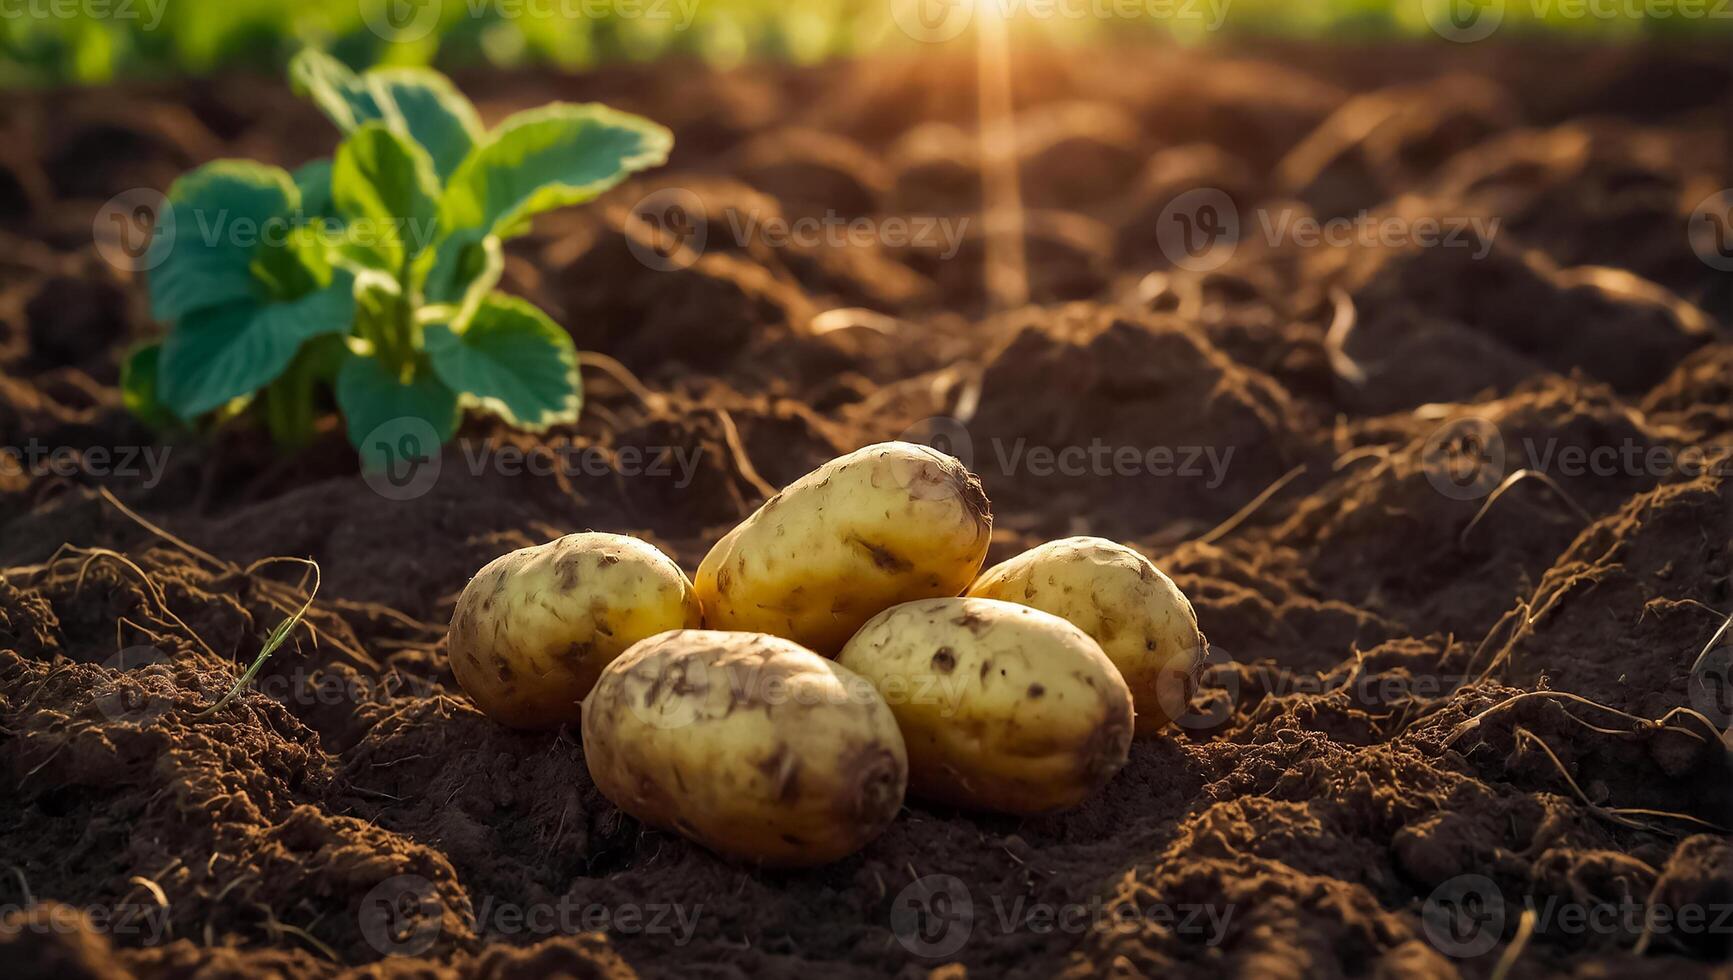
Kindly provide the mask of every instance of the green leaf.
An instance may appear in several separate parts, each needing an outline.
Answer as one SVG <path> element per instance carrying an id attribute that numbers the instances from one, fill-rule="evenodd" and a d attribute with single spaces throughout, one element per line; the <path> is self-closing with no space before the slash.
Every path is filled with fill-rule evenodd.
<path id="1" fill-rule="evenodd" d="M 433 259 L 423 287 L 427 302 L 460 304 L 472 308 L 484 296 L 491 292 L 503 274 L 503 247 L 500 238 L 476 230 L 464 230 L 442 240 L 436 249 L 427 256 Z"/>
<path id="2" fill-rule="evenodd" d="M 269 304 L 247 299 L 212 309 L 201 310 L 182 319 L 164 345 L 159 368 L 159 389 L 163 403 L 179 417 L 192 419 L 242 396 L 250 395 L 284 372 L 304 341 L 321 335 L 347 332 L 354 318 L 353 282 L 348 272 L 335 272 L 329 286 L 291 302 Z"/>
<path id="3" fill-rule="evenodd" d="M 355 289 L 358 317 L 385 317 L 391 314 L 402 294 L 402 287 L 393 275 L 384 271 L 370 268 L 360 270 L 355 277 Z M 368 336 L 365 331 L 357 331 L 362 337 Z"/>
<path id="4" fill-rule="evenodd" d="M 444 75 L 425 68 L 388 68 L 370 72 L 367 77 L 377 105 L 395 105 L 395 117 L 400 118 L 408 135 L 426 149 L 441 180 L 450 176 L 470 153 L 485 131 L 473 106 Z"/>
<path id="5" fill-rule="evenodd" d="M 310 98 L 345 135 L 370 121 L 382 121 L 392 131 L 412 139 L 427 150 L 441 179 L 448 177 L 469 154 L 484 130 L 472 105 L 444 75 L 423 68 L 395 68 L 376 70 L 360 77 L 330 55 L 308 48 L 294 58 L 289 71 L 295 89 Z"/>
<path id="6" fill-rule="evenodd" d="M 290 84 L 296 93 L 308 98 L 345 134 L 366 121 L 379 118 L 379 110 L 362 79 L 338 60 L 316 49 L 309 48 L 301 51 L 289 63 Z"/>
<path id="7" fill-rule="evenodd" d="M 328 285 L 332 277 L 332 266 L 325 242 L 322 224 L 294 226 L 280 241 L 274 237 L 255 249 L 249 269 L 258 290 L 262 296 L 275 301 L 293 301 Z"/>
<path id="8" fill-rule="evenodd" d="M 477 228 L 494 235 L 522 229 L 532 215 L 589 200 L 622 181 L 630 173 L 664 163 L 673 140 L 669 130 L 648 120 L 598 105 L 556 104 L 512 115 L 467 157 L 451 178 L 441 202 L 441 217 L 447 232 Z"/>
<path id="9" fill-rule="evenodd" d="M 257 296 L 257 286 L 250 268 L 254 250 L 276 221 L 285 221 L 299 202 L 299 193 L 289 174 L 279 168 L 242 160 L 221 160 L 206 165 L 178 179 L 168 191 L 173 233 L 159 235 L 151 248 L 165 251 L 149 258 L 155 266 L 149 276 L 152 317 L 163 322 L 175 321 L 190 313 Z"/>
<path id="10" fill-rule="evenodd" d="M 336 400 L 344 416 L 349 439 L 360 454 L 364 467 L 382 470 L 407 458 L 430 454 L 454 435 L 461 419 L 458 394 L 427 370 L 420 370 L 407 382 L 394 375 L 378 359 L 351 354 L 339 371 L 335 390 Z M 428 438 L 436 442 L 434 446 L 424 445 Z"/>
<path id="11" fill-rule="evenodd" d="M 394 270 L 421 251 L 434 236 L 439 186 L 428 153 L 418 144 L 389 130 L 382 122 L 369 122 L 356 129 L 338 148 L 332 170 L 332 192 L 339 215 L 347 222 L 353 252 L 376 258 L 376 267 Z"/>
<path id="12" fill-rule="evenodd" d="M 491 295 L 503 276 L 504 267 L 503 244 L 498 236 L 487 236 L 468 252 L 469 263 L 458 268 L 467 284 L 458 297 L 459 311 L 447 322 L 462 325 L 470 323 L 482 303 Z"/>
<path id="13" fill-rule="evenodd" d="M 434 371 L 445 384 L 520 428 L 540 430 L 554 424 L 575 421 L 582 401 L 577 356 L 571 337 L 532 303 L 498 293 L 485 298 L 461 334 L 444 325 L 430 325 L 425 332 L 426 350 Z"/>
<path id="14" fill-rule="evenodd" d="M 331 192 L 332 161 L 322 159 L 309 162 L 293 172 L 293 180 L 300 194 L 300 211 L 308 219 L 328 219 L 336 216 Z"/>
<path id="15" fill-rule="evenodd" d="M 139 346 L 130 352 L 122 363 L 120 385 L 123 404 L 128 411 L 151 428 L 159 431 L 179 428 L 182 422 L 160 401 L 158 389 L 159 366 L 162 348 L 161 343 L 147 343 Z"/>

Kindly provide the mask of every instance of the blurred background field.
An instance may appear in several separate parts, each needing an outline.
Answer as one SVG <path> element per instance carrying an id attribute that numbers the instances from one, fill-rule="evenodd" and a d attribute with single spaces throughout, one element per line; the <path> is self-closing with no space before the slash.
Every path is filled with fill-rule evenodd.
<path id="1" fill-rule="evenodd" d="M 428 0 L 0 0 L 0 85 L 7 87 L 102 83 L 122 79 L 206 74 L 230 68 L 275 73 L 292 53 L 308 42 L 328 48 L 353 65 L 434 63 L 444 67 L 549 65 L 567 69 L 677 55 L 725 66 L 756 58 L 802 63 L 859 53 L 921 47 L 926 25 L 956 23 L 975 14 L 974 6 L 1001 11 L 1014 31 L 1035 32 L 1045 41 L 1176 39 L 1184 44 L 1243 37 L 1316 38 L 1355 41 L 1461 35 L 1475 25 L 1495 25 L 1500 34 L 1614 40 L 1733 35 L 1733 4 L 1725 0 Z"/>

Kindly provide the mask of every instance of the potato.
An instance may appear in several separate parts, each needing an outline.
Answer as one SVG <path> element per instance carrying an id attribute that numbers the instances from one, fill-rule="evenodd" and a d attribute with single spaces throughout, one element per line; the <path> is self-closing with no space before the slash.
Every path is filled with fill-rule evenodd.
<path id="1" fill-rule="evenodd" d="M 890 709 L 871 686 L 838 665 L 790 641 L 763 634 L 682 629 L 641 641 L 607 668 L 584 704 L 582 731 L 586 762 L 597 788 L 624 811 L 651 825 L 672 829 L 717 852 L 769 866 L 811 866 L 837 860 L 861 848 L 884 831 L 902 805 L 909 770 L 905 746 Z"/>
<path id="2" fill-rule="evenodd" d="M 870 446 L 829 462 L 781 491 L 716 544 L 699 566 L 696 582 L 709 628 L 763 632 L 787 638 L 832 657 L 866 620 L 892 605 L 919 598 L 960 595 L 980 570 L 991 535 L 992 520 L 988 501 L 977 478 L 952 457 L 913 443 L 893 442 Z"/>
<path id="3" fill-rule="evenodd" d="M 673 560 L 648 543 L 625 535 L 592 532 L 567 535 L 549 543 L 516 551 L 493 560 L 471 579 L 457 602 L 448 633 L 449 657 L 458 683 L 487 715 L 508 727 L 545 730 L 579 720 L 580 703 L 606 665 L 639 640 L 668 630 L 700 625 L 702 612 L 689 579 Z"/>
<path id="4" fill-rule="evenodd" d="M 1145 735 L 1162 729 L 1185 712 L 1208 647 L 1191 604 L 1175 583 L 1142 554 L 1123 545 L 1097 537 L 1075 537 L 1046 543 L 986 570 L 968 591 L 967 595 L 1019 603 L 1066 619 L 1094 638 L 1123 676 L 1136 705 L 1136 734 Z"/>
<path id="5" fill-rule="evenodd" d="M 1121 676 L 1093 639 L 1065 620 L 1025 606 L 995 600 L 965 597 L 915 601 L 890 608 L 866 624 L 847 644 L 837 661 L 874 684 L 892 707 L 907 743 L 911 793 L 933 801 L 1032 816 L 1072 807 L 1106 784 L 1127 759 L 1133 724 L 1133 700 Z"/>

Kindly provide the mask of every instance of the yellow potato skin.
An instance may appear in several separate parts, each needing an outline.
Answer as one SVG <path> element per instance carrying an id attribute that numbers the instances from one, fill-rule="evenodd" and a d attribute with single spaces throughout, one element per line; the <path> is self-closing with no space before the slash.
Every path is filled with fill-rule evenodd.
<path id="1" fill-rule="evenodd" d="M 701 608 L 689 579 L 673 560 L 649 543 L 624 535 L 586 531 L 504 555 L 484 566 L 466 586 L 456 605 L 448 633 L 448 653 L 455 678 L 483 712 L 502 724 L 518 729 L 548 729 L 579 721 L 580 704 L 606 665 L 639 640 L 662 632 L 701 624 Z"/>
<path id="2" fill-rule="evenodd" d="M 1025 606 L 989 599 L 960 597 L 916 601 L 893 607 L 868 622 L 845 647 L 837 661 L 875 685 L 891 706 L 903 733 L 909 756 L 911 794 L 936 802 L 1021 815 L 1049 813 L 1075 806 L 1106 784 L 1126 761 L 1132 736 L 1133 700 L 1118 672 L 1093 640 L 1065 620 Z"/>
<path id="3" fill-rule="evenodd" d="M 969 596 L 1014 602 L 1050 613 L 1074 624 L 1097 641 L 1124 678 L 1134 697 L 1137 735 L 1157 733 L 1185 712 L 1208 647 L 1190 602 L 1174 582 L 1136 550 L 1105 539 L 1084 536 L 1048 542 L 986 570 L 967 592 Z"/>
<path id="4" fill-rule="evenodd" d="M 888 826 L 902 805 L 909 767 L 903 739 L 889 707 L 871 686 L 842 667 L 790 641 L 763 634 L 682 629 L 641 641 L 608 667 L 584 704 L 582 731 L 586 764 L 598 789 L 623 810 L 648 824 L 676 831 L 718 853 L 771 867 L 811 866 L 838 860 L 865 846 Z"/>
<path id="5" fill-rule="evenodd" d="M 978 480 L 955 458 L 912 443 L 892 442 L 869 446 L 829 462 L 781 491 L 718 542 L 700 564 L 695 582 L 709 628 L 769 633 L 793 640 L 826 656 L 833 656 L 867 619 L 893 605 L 919 598 L 960 595 L 981 569 L 992 532 L 990 506 Z"/>

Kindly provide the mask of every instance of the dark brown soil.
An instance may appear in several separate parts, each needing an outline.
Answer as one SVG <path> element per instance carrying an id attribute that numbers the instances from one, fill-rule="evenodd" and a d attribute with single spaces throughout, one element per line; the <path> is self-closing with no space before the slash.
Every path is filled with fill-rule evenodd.
<path id="1" fill-rule="evenodd" d="M 589 207 L 551 217 L 509 250 L 507 282 L 565 322 L 592 357 L 582 422 L 536 437 L 472 419 L 425 494 L 389 500 L 361 477 L 336 426 L 292 459 L 246 428 L 163 443 L 124 413 L 116 386 L 125 345 L 151 334 L 141 281 L 104 263 L 91 242 L 92 215 L 111 194 L 165 183 L 200 159 L 247 155 L 295 166 L 335 139 L 282 87 L 251 78 L 6 98 L 0 124 L 0 448 L 0 544 L 0 962 L 16 977 L 831 975 L 1486 976 L 1507 957 L 1516 976 L 1696 976 L 1725 964 L 1733 928 L 1727 648 L 1691 668 L 1728 615 L 1733 516 L 1733 289 L 1686 235 L 1692 208 L 1731 182 L 1724 51 L 1471 46 L 1462 49 L 1032 52 L 1016 78 L 1032 306 L 994 312 L 986 299 L 971 64 L 887 61 L 813 69 L 673 70 L 459 77 L 489 120 L 550 98 L 599 99 L 664 120 L 678 132 L 673 163 Z M 592 787 L 575 732 L 525 736 L 493 726 L 466 701 L 444 664 L 443 626 L 468 575 L 499 553 L 586 527 L 641 534 L 693 569 L 709 544 L 775 486 L 852 447 L 902 436 L 952 448 L 982 476 L 998 515 L 993 561 L 1050 537 L 1090 532 L 1138 544 L 1191 595 L 1214 651 L 1193 711 L 1171 734 L 1141 741 L 1106 791 L 1074 812 L 1024 821 L 910 804 L 885 835 L 854 858 L 801 874 L 744 868 L 622 815 Z M 1499 219 L 1497 234 L 1456 247 L 1268 242 L 1258 220 L 1281 214 Z M 956 243 L 737 241 L 731 221 L 934 216 L 964 222 Z M 1198 188 L 1219 189 L 1239 212 L 1245 240 L 1223 268 L 1190 272 L 1163 251 L 1163 209 Z M 638 201 L 669 189 L 697 196 L 707 248 L 669 272 L 648 267 Z M 206 715 L 303 591 L 302 568 L 274 556 L 315 558 L 324 579 L 308 623 L 241 697 Z M 519 472 L 499 461 L 515 450 L 576 462 Z M 1503 456 L 1464 477 L 1458 465 L 1492 434 Z M 1637 909 L 1589 928 L 1571 914 Z"/>

